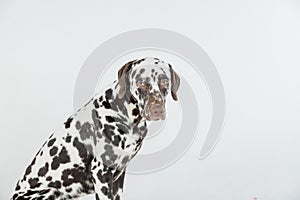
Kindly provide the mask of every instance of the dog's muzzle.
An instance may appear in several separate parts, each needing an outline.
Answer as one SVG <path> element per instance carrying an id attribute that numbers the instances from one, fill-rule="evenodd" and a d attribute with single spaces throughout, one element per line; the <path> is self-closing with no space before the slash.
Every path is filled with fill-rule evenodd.
<path id="1" fill-rule="evenodd" d="M 165 108 L 165 104 L 160 96 L 156 95 L 150 95 L 148 101 L 146 101 L 145 108 L 145 117 L 146 119 L 151 121 L 158 120 L 165 120 L 166 116 Z"/>

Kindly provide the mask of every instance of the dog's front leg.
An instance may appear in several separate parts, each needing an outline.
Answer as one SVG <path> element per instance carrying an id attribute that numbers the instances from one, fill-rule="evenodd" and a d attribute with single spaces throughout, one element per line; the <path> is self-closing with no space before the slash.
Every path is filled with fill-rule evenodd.
<path id="1" fill-rule="evenodd" d="M 125 170 L 121 171 L 116 171 L 115 176 L 114 174 L 113 188 L 113 192 L 114 200 L 122 200 L 123 198 L 123 190 L 125 174 Z"/>
<path id="2" fill-rule="evenodd" d="M 95 158 L 94 158 L 91 165 L 91 169 L 94 181 L 94 187 L 96 200 L 116 200 L 114 199 L 113 190 L 113 178 L 114 170 L 106 166 L 99 161 Z"/>

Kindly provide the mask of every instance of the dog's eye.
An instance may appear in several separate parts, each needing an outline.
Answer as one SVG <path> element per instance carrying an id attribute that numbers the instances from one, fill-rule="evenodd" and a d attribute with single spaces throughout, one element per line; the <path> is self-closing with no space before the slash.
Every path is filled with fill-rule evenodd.
<path id="1" fill-rule="evenodd" d="M 146 84 L 142 81 L 137 81 L 136 83 L 137 87 L 144 87 L 145 85 Z"/>
<path id="2" fill-rule="evenodd" d="M 168 92 L 167 89 L 168 91 L 169 84 L 168 79 L 161 79 L 158 84 L 160 90 L 164 96 L 166 96 Z"/>
<path id="3" fill-rule="evenodd" d="M 145 82 L 141 81 L 137 81 L 137 84 L 136 82 L 137 87 L 143 89 L 143 90 L 147 90 L 149 87 Z"/>
<path id="4" fill-rule="evenodd" d="M 159 86 L 162 88 L 167 88 L 169 83 L 167 79 L 163 79 L 159 81 Z"/>

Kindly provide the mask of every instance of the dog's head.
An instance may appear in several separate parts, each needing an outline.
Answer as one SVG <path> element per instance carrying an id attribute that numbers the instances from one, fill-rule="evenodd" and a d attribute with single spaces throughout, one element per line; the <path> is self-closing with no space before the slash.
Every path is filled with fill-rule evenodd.
<path id="1" fill-rule="evenodd" d="M 166 116 L 165 104 L 165 100 L 170 90 L 172 96 L 175 101 L 177 101 L 177 91 L 179 87 L 180 83 L 180 78 L 174 71 L 171 65 L 164 62 L 156 58 L 150 58 L 148 57 L 143 59 L 131 61 L 124 65 L 118 72 L 118 80 L 120 87 L 118 95 L 118 98 L 124 98 L 124 96 L 133 96 L 137 100 L 142 116 L 151 121 L 156 120 L 164 120 Z"/>

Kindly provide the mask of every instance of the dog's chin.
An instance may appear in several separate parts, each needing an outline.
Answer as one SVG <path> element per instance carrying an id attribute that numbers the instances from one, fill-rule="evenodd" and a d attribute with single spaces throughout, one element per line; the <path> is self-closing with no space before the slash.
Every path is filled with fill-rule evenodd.
<path id="1" fill-rule="evenodd" d="M 166 116 L 165 118 L 165 115 L 161 117 L 157 118 L 149 116 L 150 115 L 145 115 L 144 118 L 148 121 L 158 121 L 163 120 L 161 121 L 165 120 Z"/>

